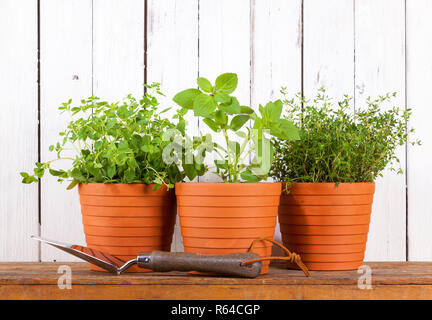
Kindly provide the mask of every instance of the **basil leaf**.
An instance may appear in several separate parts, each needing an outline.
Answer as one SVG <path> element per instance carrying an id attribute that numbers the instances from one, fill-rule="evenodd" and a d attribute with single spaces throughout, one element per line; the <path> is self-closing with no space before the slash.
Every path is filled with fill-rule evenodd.
<path id="1" fill-rule="evenodd" d="M 197 89 L 187 89 L 178 93 L 174 96 L 173 101 L 175 102 L 182 107 L 188 109 L 193 109 L 194 101 L 197 96 L 201 94 L 201 91 Z"/>
<path id="2" fill-rule="evenodd" d="M 193 105 L 194 115 L 197 116 L 202 116 L 204 117 L 210 115 L 216 108 L 216 104 L 212 97 L 208 95 L 201 93 L 195 98 Z"/>
<path id="3" fill-rule="evenodd" d="M 219 76 L 218 76 L 215 83 L 216 87 L 216 92 L 220 92 L 229 94 L 233 92 L 236 89 L 238 81 L 237 75 L 234 73 L 225 73 Z"/>

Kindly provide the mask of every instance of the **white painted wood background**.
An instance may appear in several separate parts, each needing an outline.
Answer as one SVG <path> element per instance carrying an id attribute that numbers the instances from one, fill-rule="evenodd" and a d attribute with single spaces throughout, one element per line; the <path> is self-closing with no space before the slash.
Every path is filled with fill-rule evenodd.
<path id="1" fill-rule="evenodd" d="M 432 136 L 429 123 L 432 110 L 429 104 L 432 80 L 432 0 L 125 0 L 0 0 L 0 99 L 1 107 L 0 146 L 0 261 L 68 261 L 71 257 L 30 240 L 31 233 L 67 242 L 84 243 L 77 190 L 68 191 L 53 178 L 46 176 L 40 185 L 21 185 L 19 171 L 31 170 L 35 160 L 50 160 L 48 146 L 57 141 L 57 134 L 67 120 L 56 112 L 59 105 L 70 98 L 76 101 L 94 94 L 104 99 L 117 100 L 129 93 L 143 94 L 143 83 L 160 82 L 167 97 L 161 100 L 163 104 L 172 105 L 171 98 L 177 91 L 194 85 L 198 75 L 213 79 L 222 72 L 237 72 L 240 81 L 237 91 L 241 103 L 253 106 L 280 97 L 279 88 L 286 85 L 291 96 L 301 91 L 308 97 L 323 85 L 335 99 L 346 93 L 355 98 L 355 108 L 360 107 L 366 96 L 398 91 L 397 104 L 403 108 L 411 107 L 414 112 L 410 123 L 423 143 L 421 147 L 403 146 L 398 152 L 406 169 L 403 175 L 386 174 L 377 184 L 366 256 L 367 261 L 432 261 L 432 198 L 430 194 L 432 175 L 430 168 L 432 152 Z M 197 119 L 190 117 L 188 129 L 190 133 L 207 132 Z M 180 231 L 177 225 L 172 250 L 182 251 Z M 201 181 L 214 179 L 206 176 Z"/>

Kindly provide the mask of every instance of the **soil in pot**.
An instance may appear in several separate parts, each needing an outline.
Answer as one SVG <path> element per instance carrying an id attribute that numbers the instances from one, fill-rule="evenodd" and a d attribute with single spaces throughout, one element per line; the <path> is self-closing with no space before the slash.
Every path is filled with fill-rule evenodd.
<path id="1" fill-rule="evenodd" d="M 79 191 L 83 223 L 87 246 L 115 256 L 125 261 L 135 258 L 139 253 L 148 252 L 155 250 L 170 251 L 176 214 L 175 201 L 175 195 L 173 190 L 167 191 L 165 185 L 156 191 L 152 191 L 153 185 L 139 184 L 114 184 L 91 183 L 79 185 Z M 152 270 L 141 269 L 135 266 L 129 269 L 128 272 L 147 272 Z M 92 270 L 105 271 L 102 269 L 91 265 Z"/>
<path id="2" fill-rule="evenodd" d="M 291 250 L 301 255 L 302 260 L 309 270 L 356 270 L 363 262 L 369 228 L 370 218 L 375 187 L 375 183 L 341 183 L 337 185 L 333 183 L 290 183 L 288 195 L 283 191 L 279 208 L 279 220 L 283 243 Z"/>
<path id="3" fill-rule="evenodd" d="M 184 247 L 185 252 L 208 254 L 224 254 L 238 252 L 247 252 L 253 240 L 260 238 L 269 238 L 273 239 L 274 235 L 281 192 L 281 183 L 177 183 L 175 187 Z M 262 256 L 271 256 L 272 243 L 262 242 L 256 245 L 253 251 Z M 262 275 L 267 273 L 269 262 L 265 261 L 263 265 Z"/>

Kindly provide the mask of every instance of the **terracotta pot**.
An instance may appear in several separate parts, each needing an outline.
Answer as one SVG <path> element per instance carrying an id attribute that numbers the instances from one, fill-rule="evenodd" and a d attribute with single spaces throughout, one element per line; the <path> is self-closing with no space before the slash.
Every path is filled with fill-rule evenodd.
<path id="1" fill-rule="evenodd" d="M 153 185 L 139 184 L 114 184 L 91 183 L 79 185 L 79 191 L 83 223 L 87 246 L 116 256 L 125 261 L 135 258 L 138 253 L 149 252 L 155 250 L 170 251 L 176 214 L 174 190 L 167 191 L 165 185 L 156 191 L 152 191 Z M 132 266 L 127 272 L 147 272 L 152 270 L 140 269 Z M 102 269 L 91 265 L 92 270 L 105 271 Z"/>
<path id="2" fill-rule="evenodd" d="M 238 252 L 247 252 L 253 240 L 264 237 L 273 239 L 276 223 L 281 191 L 281 183 L 177 183 L 175 187 L 181 227 L 185 252 L 189 252 L 205 254 L 222 254 Z M 272 243 L 263 242 L 257 244 L 254 251 L 262 256 L 271 256 Z M 262 274 L 267 273 L 269 262 L 263 262 Z"/>
<path id="3" fill-rule="evenodd" d="M 375 185 L 374 183 L 341 183 L 337 186 L 333 183 L 291 183 L 289 187 L 289 194 L 282 193 L 279 209 L 279 220 L 283 243 L 291 250 L 301 255 L 302 261 L 311 270 L 354 270 L 361 266 L 363 261 L 365 252 Z"/>

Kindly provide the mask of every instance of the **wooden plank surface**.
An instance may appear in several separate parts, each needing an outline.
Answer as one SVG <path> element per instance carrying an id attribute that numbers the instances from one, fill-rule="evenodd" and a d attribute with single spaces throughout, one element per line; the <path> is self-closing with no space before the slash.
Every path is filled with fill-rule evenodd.
<path id="1" fill-rule="evenodd" d="M 144 5 L 144 1 L 140 0 L 128 0 L 124 1 L 110 0 L 93 0 L 93 93 L 102 99 L 115 102 L 122 99 L 130 93 L 139 97 L 143 96 L 144 90 L 144 41 L 145 37 L 144 32 L 145 28 Z"/>
<path id="2" fill-rule="evenodd" d="M 410 135 L 412 139 L 419 138 L 422 142 L 422 146 L 414 146 L 408 145 L 408 170 L 407 174 L 408 182 L 408 260 L 413 261 L 432 261 L 431 235 L 432 223 L 432 198 L 429 193 L 432 185 L 432 176 L 429 170 L 432 154 L 432 138 L 430 121 L 432 114 L 432 110 L 430 106 L 430 86 L 432 82 L 432 22 L 429 18 L 432 14 L 432 2 L 427 0 L 407 0 L 407 15 L 406 27 L 407 37 L 407 107 L 413 108 L 413 116 L 409 124 L 416 129 L 414 136 Z"/>
<path id="3" fill-rule="evenodd" d="M 368 96 L 375 98 L 388 92 L 397 92 L 397 98 L 388 107 L 397 106 L 403 109 L 405 105 L 405 41 L 404 0 L 366 0 L 355 2 L 355 51 L 356 55 L 355 68 L 356 109 L 365 107 L 364 102 Z M 366 260 L 379 261 L 400 261 L 406 259 L 405 245 L 406 237 L 406 198 L 405 175 L 398 175 L 387 170 L 382 178 L 377 179 L 370 226 L 369 238 L 366 253 Z M 397 153 L 401 160 L 402 169 L 405 167 L 405 147 L 401 147 Z"/>
<path id="4" fill-rule="evenodd" d="M 49 161 L 56 158 L 56 152 L 49 152 L 49 146 L 54 145 L 63 138 L 57 134 L 64 131 L 71 118 L 69 114 L 60 114 L 58 108 L 62 103 L 72 99 L 73 105 L 79 105 L 81 100 L 92 95 L 92 1 L 64 1 L 49 0 L 41 2 L 41 126 L 41 161 Z M 59 185 L 56 178 L 47 173 L 42 180 L 41 189 L 41 235 L 46 238 L 53 239 L 69 243 L 85 243 L 80 209 L 79 196 L 76 188 L 70 191 L 66 190 L 68 182 Z M 50 246 L 41 245 L 41 261 L 48 261 L 74 261 L 74 258 Z M 53 169 L 61 168 L 68 169 L 72 164 L 71 160 L 63 160 L 52 164 Z M 75 157 L 76 152 L 72 150 L 62 153 L 63 157 Z"/>
<path id="5" fill-rule="evenodd" d="M 353 97 L 354 91 L 354 21 L 353 0 L 329 0 L 325 1 L 317 0 L 304 0 L 304 36 L 303 77 L 304 95 L 308 98 L 314 98 L 319 88 L 324 87 L 328 95 L 334 99 L 341 99 L 345 93 Z"/>
<path id="6" fill-rule="evenodd" d="M 1 107 L 0 144 L 2 148 L 0 155 L 0 261 L 37 261 L 39 257 L 39 245 L 30 239 L 30 234 L 39 234 L 38 211 L 38 188 L 37 184 L 29 185 L 23 185 L 19 173 L 25 171 L 32 173 L 35 163 L 38 159 L 38 58 L 37 54 L 38 42 L 37 19 L 37 0 L 31 0 L 21 1 L 8 0 L 0 2 L 0 95 Z"/>
<path id="7" fill-rule="evenodd" d="M 161 299 L 432 299 L 432 264 L 418 262 L 400 263 L 396 262 L 384 263 L 366 263 L 372 269 L 372 289 L 360 289 L 358 285 L 359 273 L 355 271 L 311 272 L 311 277 L 305 277 L 301 271 L 285 269 L 282 265 L 275 265 L 270 268 L 269 274 L 253 279 L 241 279 L 237 278 L 194 276 L 179 272 L 159 273 L 127 274 L 116 276 L 112 274 L 90 271 L 86 263 L 0 263 L 0 298 L 5 299 L 18 298 L 41 299 Z M 72 290 L 62 290 L 57 287 L 59 275 L 56 270 L 63 264 L 72 267 Z"/>

